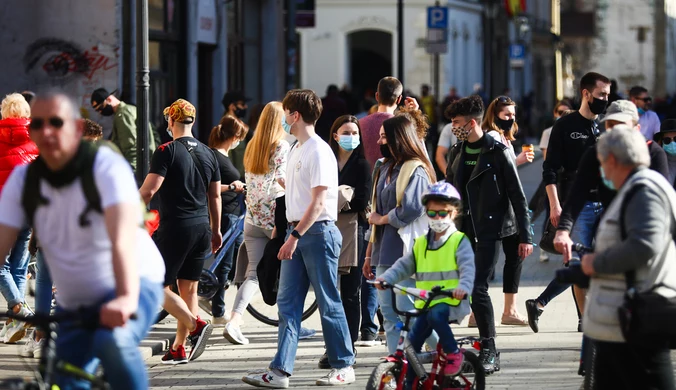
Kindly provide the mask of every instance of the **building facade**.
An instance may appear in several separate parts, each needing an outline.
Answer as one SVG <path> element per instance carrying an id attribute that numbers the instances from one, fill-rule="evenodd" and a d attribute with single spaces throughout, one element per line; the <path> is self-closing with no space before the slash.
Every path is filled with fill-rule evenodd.
<path id="1" fill-rule="evenodd" d="M 368 90 L 374 91 L 380 78 L 399 74 L 397 44 L 397 3 L 390 0 L 316 0 L 316 27 L 299 29 L 300 39 L 300 85 L 322 94 L 330 84 L 347 85 L 359 96 Z M 448 53 L 440 56 L 440 98 L 444 96 L 451 86 L 455 86 L 461 96 L 472 93 L 474 84 L 483 84 L 483 53 L 482 8 L 478 2 L 470 1 L 447 0 L 441 4 L 449 7 Z M 422 84 L 433 85 L 433 56 L 426 53 L 425 45 L 426 29 L 426 9 L 434 3 L 427 0 L 405 0 L 404 5 L 404 87 L 418 94 Z"/>

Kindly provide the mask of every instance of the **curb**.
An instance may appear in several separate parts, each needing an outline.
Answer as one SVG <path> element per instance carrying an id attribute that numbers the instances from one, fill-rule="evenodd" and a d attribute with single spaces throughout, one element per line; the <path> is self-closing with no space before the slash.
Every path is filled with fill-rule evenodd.
<path id="1" fill-rule="evenodd" d="M 165 320 L 153 326 L 145 337 L 141 342 L 138 347 L 144 361 L 156 355 L 164 354 L 174 342 L 176 335 L 176 322 L 172 320 L 167 321 Z"/>

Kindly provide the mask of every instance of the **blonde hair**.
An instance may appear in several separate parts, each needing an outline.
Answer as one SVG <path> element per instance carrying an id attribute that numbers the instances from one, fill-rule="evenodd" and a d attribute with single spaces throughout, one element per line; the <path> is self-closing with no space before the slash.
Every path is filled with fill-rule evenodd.
<path id="1" fill-rule="evenodd" d="M 283 107 L 281 102 L 274 101 L 267 104 L 263 110 L 252 139 L 248 143 L 244 156 L 244 164 L 245 172 L 262 175 L 268 173 L 270 169 L 270 160 L 278 144 L 284 137 L 285 133 L 282 127 L 282 120 L 285 120 Z"/>
<path id="2" fill-rule="evenodd" d="M 28 103 L 25 98 L 21 94 L 17 93 L 13 93 L 8 95 L 3 99 L 1 104 L 0 111 L 3 119 L 10 118 L 30 118 L 31 114 L 30 107 Z"/>
<path id="3" fill-rule="evenodd" d="M 514 141 L 518 130 L 518 126 L 515 120 L 510 130 L 506 132 L 501 129 L 495 122 L 495 119 L 504 106 L 514 106 L 516 109 L 516 103 L 508 97 L 500 96 L 492 101 L 489 105 L 485 113 L 483 122 L 481 126 L 484 131 L 489 131 L 493 130 L 498 132 L 510 141 Z"/>

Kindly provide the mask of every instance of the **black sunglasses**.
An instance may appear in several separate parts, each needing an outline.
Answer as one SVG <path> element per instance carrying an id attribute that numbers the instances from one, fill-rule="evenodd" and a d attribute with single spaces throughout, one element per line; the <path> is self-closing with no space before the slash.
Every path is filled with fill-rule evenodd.
<path id="1" fill-rule="evenodd" d="M 644 98 L 637 98 L 637 100 L 641 100 L 647 103 L 652 102 L 652 97 L 646 97 Z"/>
<path id="2" fill-rule="evenodd" d="M 500 96 L 496 99 L 498 103 L 503 104 L 512 104 L 514 103 L 511 98 L 510 98 L 506 96 Z"/>
<path id="3" fill-rule="evenodd" d="M 31 118 L 31 122 L 29 126 L 30 130 L 41 130 L 45 125 L 46 120 L 52 128 L 56 129 L 60 129 L 64 124 L 64 119 L 57 117 L 52 117 L 47 119 L 41 118 Z"/>
<path id="4" fill-rule="evenodd" d="M 670 137 L 663 137 L 662 139 L 662 143 L 663 145 L 667 145 L 674 141 L 674 138 Z"/>

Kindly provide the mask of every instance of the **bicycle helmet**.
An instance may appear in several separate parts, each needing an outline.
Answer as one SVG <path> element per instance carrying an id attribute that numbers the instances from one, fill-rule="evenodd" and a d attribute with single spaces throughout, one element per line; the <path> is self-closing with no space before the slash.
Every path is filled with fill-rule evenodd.
<path id="1" fill-rule="evenodd" d="M 438 200 L 446 202 L 458 201 L 462 199 L 461 198 L 460 194 L 454 186 L 447 182 L 442 180 L 442 181 L 437 182 L 430 185 L 427 190 L 423 193 L 422 200 L 423 205 L 425 205 L 429 199 Z"/>

